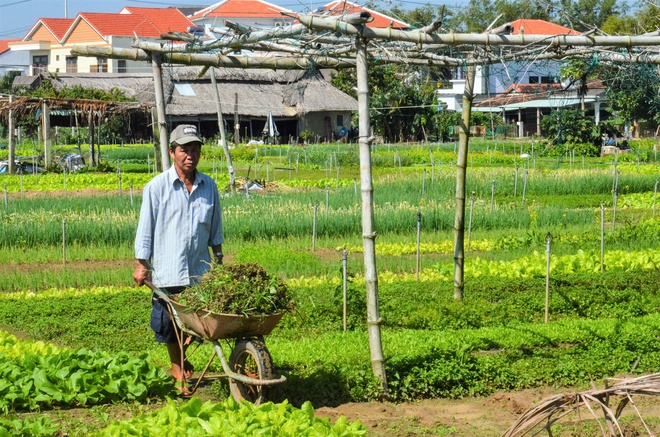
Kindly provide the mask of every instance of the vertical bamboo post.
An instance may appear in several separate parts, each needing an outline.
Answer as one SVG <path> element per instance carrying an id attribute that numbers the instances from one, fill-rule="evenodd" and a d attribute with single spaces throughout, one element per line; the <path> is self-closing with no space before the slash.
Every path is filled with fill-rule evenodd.
<path id="1" fill-rule="evenodd" d="M 378 278 L 376 266 L 375 240 L 377 235 L 374 224 L 373 178 L 372 173 L 369 106 L 368 68 L 367 53 L 367 41 L 359 36 L 355 39 L 356 53 L 356 68 L 359 122 L 359 143 L 360 169 L 362 200 L 362 223 L 364 270 L 367 306 L 367 325 L 369 336 L 370 356 L 374 375 L 380 380 L 382 388 L 387 395 L 387 380 L 382 345 L 380 328 L 382 321 L 379 310 L 378 291 Z"/>
<path id="2" fill-rule="evenodd" d="M 516 163 L 515 171 L 514 182 L 514 198 L 517 197 L 517 193 L 518 181 L 519 168 Z"/>
<path id="3" fill-rule="evenodd" d="M 421 255 L 421 235 L 422 219 L 422 215 L 421 211 L 417 213 L 417 229 L 416 252 L 416 280 L 419 281 L 420 279 Z"/>
<path id="4" fill-rule="evenodd" d="M 423 169 L 422 182 L 422 184 L 421 197 L 424 198 L 425 194 L 426 173 L 426 169 Z"/>
<path id="5" fill-rule="evenodd" d="M 239 145 L 240 135 L 240 123 L 238 111 L 238 93 L 235 93 L 234 114 L 234 143 L 237 147 Z M 281 157 L 281 144 L 280 146 L 280 159 Z"/>
<path id="6" fill-rule="evenodd" d="M 23 199 L 24 197 L 24 181 L 23 174 L 21 171 L 20 176 L 20 198 Z"/>
<path id="7" fill-rule="evenodd" d="M 467 68 L 466 80 L 462 103 L 462 111 L 460 128 L 459 133 L 459 141 L 460 145 L 457 157 L 456 192 L 456 204 L 454 230 L 454 298 L 458 300 L 462 300 L 464 291 L 464 261 L 465 255 L 464 250 L 465 216 L 466 182 L 466 165 L 469 143 L 469 139 L 470 121 L 472 102 L 474 98 L 474 84 L 476 72 L 476 66 L 470 64 Z"/>
<path id="8" fill-rule="evenodd" d="M 235 171 L 233 166 L 231 154 L 226 139 L 226 135 L 219 92 L 215 75 L 215 69 L 212 68 L 210 72 L 211 82 L 214 92 L 214 97 L 216 104 L 217 121 L 221 138 L 221 143 L 227 163 L 227 169 L 229 174 L 230 184 L 230 190 L 232 194 L 236 192 L 235 175 Z M 236 137 L 236 144 L 238 144 Z"/>
<path id="9" fill-rule="evenodd" d="M 168 149 L 169 142 L 168 137 L 166 117 L 166 106 L 164 94 L 162 74 L 162 64 L 161 55 L 157 53 L 152 53 L 152 68 L 154 79 L 155 98 L 157 114 L 157 121 L 161 161 L 161 170 L 164 172 L 170 168 L 170 159 Z"/>
<path id="10" fill-rule="evenodd" d="M 7 184 L 4 184 L 4 201 L 5 209 L 8 210 L 8 193 Z"/>
<path id="11" fill-rule="evenodd" d="M 491 215 L 494 211 L 495 205 L 494 197 L 495 199 L 495 188 L 496 180 L 493 179 L 491 182 L 491 209 L 490 207 Z"/>
<path id="12" fill-rule="evenodd" d="M 342 251 L 342 297 L 343 309 L 342 307 L 343 331 L 346 332 L 347 330 L 347 250 L 344 248 Z"/>
<path id="13" fill-rule="evenodd" d="M 612 231 L 615 231 L 616 219 L 617 205 L 619 192 L 618 194 L 618 187 L 614 190 L 613 197 L 613 202 L 612 223 Z"/>
<path id="14" fill-rule="evenodd" d="M 132 207 L 134 205 L 134 201 L 133 186 L 132 182 L 129 183 L 130 199 L 130 203 Z"/>
<path id="15" fill-rule="evenodd" d="M 340 168 L 341 166 L 339 162 L 337 160 L 337 187 L 341 186 L 340 185 Z"/>
<path id="16" fill-rule="evenodd" d="M 329 197 L 330 199 L 329 192 L 329 185 L 326 185 L 326 191 L 325 189 L 326 198 L 325 209 L 326 217 L 329 213 Z"/>
<path id="17" fill-rule="evenodd" d="M 521 206 L 524 206 L 525 204 L 526 191 L 528 178 L 528 172 L 526 169 L 523 176 L 523 186 L 522 195 Z"/>
<path id="18" fill-rule="evenodd" d="M 473 190 L 470 197 L 470 204 L 469 215 L 468 228 L 467 249 L 469 252 L 471 245 L 471 238 L 472 222 L 473 212 L 475 200 L 475 193 Z"/>
<path id="19" fill-rule="evenodd" d="M 353 179 L 354 192 L 354 196 L 357 200 L 358 194 L 357 181 L 355 177 Z M 657 182 L 656 185 L 657 187 Z"/>
<path id="20" fill-rule="evenodd" d="M 51 125 L 50 114 L 50 107 L 48 101 L 44 99 L 42 106 L 42 113 L 43 121 L 42 119 L 43 130 L 44 152 L 44 164 L 45 168 L 49 168 L 51 165 L 52 156 L 52 152 L 51 148 L 52 144 L 50 137 L 50 129 Z"/>
<path id="21" fill-rule="evenodd" d="M 14 174 L 16 169 L 15 168 L 15 149 L 16 145 L 14 139 L 14 128 L 15 130 L 14 121 L 14 112 L 12 108 L 13 99 L 14 95 L 9 95 L 9 100 L 8 126 L 9 135 L 8 136 L 8 174 Z"/>
<path id="22" fill-rule="evenodd" d="M 545 292 L 546 290 L 545 299 L 545 323 L 548 323 L 549 317 L 549 300 L 550 278 L 550 268 L 551 250 L 552 236 L 549 231 L 546 237 L 546 283 Z"/>
<path id="23" fill-rule="evenodd" d="M 63 264 L 66 264 L 66 218 L 63 218 L 62 223 L 62 239 L 63 259 Z"/>
<path id="24" fill-rule="evenodd" d="M 317 223 L 317 219 L 318 205 L 316 201 L 313 206 L 313 219 L 312 240 L 312 251 L 315 252 L 316 243 Z"/>
<path id="25" fill-rule="evenodd" d="M 658 181 L 656 181 L 654 187 L 653 205 L 652 208 L 652 217 L 655 217 L 656 204 L 658 188 Z"/>
<path id="26" fill-rule="evenodd" d="M 600 236 L 600 272 L 604 272 L 605 268 L 604 263 L 604 258 L 605 236 L 605 208 L 603 202 L 600 205 L 600 219 L 601 223 Z"/>
<path id="27" fill-rule="evenodd" d="M 93 115 L 93 111 L 90 109 L 88 112 L 88 119 L 89 143 L 89 147 L 90 163 L 92 167 L 96 166 L 96 157 L 94 145 L 94 128 Z"/>

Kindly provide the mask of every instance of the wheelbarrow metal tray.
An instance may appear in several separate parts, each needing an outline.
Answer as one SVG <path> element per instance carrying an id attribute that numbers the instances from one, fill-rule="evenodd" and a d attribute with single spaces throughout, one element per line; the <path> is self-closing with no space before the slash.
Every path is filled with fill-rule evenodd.
<path id="1" fill-rule="evenodd" d="M 248 316 L 235 314 L 220 314 L 202 309 L 194 311 L 185 306 L 171 300 L 171 304 L 176 311 L 181 322 L 189 330 L 206 340 L 212 340 L 249 337 L 264 336 L 270 333 L 278 323 L 285 313 L 280 313 L 269 315 L 252 315 Z"/>

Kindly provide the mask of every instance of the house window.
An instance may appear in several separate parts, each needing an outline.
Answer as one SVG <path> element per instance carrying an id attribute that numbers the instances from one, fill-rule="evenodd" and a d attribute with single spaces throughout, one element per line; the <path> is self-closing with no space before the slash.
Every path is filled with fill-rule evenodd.
<path id="1" fill-rule="evenodd" d="M 69 73 L 77 73 L 77 57 L 70 56 L 66 56 L 66 72 Z"/>
<path id="2" fill-rule="evenodd" d="M 48 63 L 48 55 L 37 55 L 32 57 L 32 74 L 34 75 L 42 73 L 47 71 Z"/>
<path id="3" fill-rule="evenodd" d="M 59 55 L 56 55 L 56 61 L 59 61 L 60 57 Z"/>
<path id="4" fill-rule="evenodd" d="M 107 72 L 108 70 L 107 58 L 97 58 L 97 65 L 91 65 L 90 68 L 90 72 L 96 73 L 97 72 Z"/>
<path id="5" fill-rule="evenodd" d="M 344 126 L 344 122 L 343 115 L 339 114 L 341 115 L 337 115 L 336 120 L 336 126 Z"/>
<path id="6" fill-rule="evenodd" d="M 117 72 L 120 73 L 126 73 L 127 71 L 127 69 L 126 60 L 118 60 L 117 67 Z"/>
<path id="7" fill-rule="evenodd" d="M 540 77 L 538 76 L 529 76 L 529 84 L 539 84 L 540 82 Z"/>

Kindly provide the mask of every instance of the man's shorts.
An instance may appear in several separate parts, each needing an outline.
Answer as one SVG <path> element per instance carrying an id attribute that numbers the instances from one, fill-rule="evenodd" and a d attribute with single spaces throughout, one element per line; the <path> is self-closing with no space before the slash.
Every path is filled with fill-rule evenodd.
<path id="1" fill-rule="evenodd" d="M 150 324 L 152 329 L 155 333 L 155 338 L 156 342 L 169 344 L 172 343 L 177 343 L 177 332 L 180 337 L 181 333 L 180 329 L 173 324 L 166 302 L 159 298 L 153 293 L 152 300 L 152 310 Z M 164 287 L 160 289 L 168 294 L 173 295 L 181 293 L 186 287 Z"/>

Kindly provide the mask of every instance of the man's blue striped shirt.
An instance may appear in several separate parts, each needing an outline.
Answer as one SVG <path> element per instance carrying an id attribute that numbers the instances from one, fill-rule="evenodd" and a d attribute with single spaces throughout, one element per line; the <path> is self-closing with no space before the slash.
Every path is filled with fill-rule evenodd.
<path id="1" fill-rule="evenodd" d="M 208 247 L 223 244 L 221 208 L 217 186 L 209 176 L 197 171 L 192 190 L 189 194 L 185 184 L 179 179 L 176 169 L 173 165 L 169 170 L 158 175 L 145 186 L 135 242 L 135 255 L 137 259 L 149 260 L 152 271 L 152 281 L 157 287 L 186 286 L 198 281 L 200 276 L 210 268 L 211 260 Z"/>

